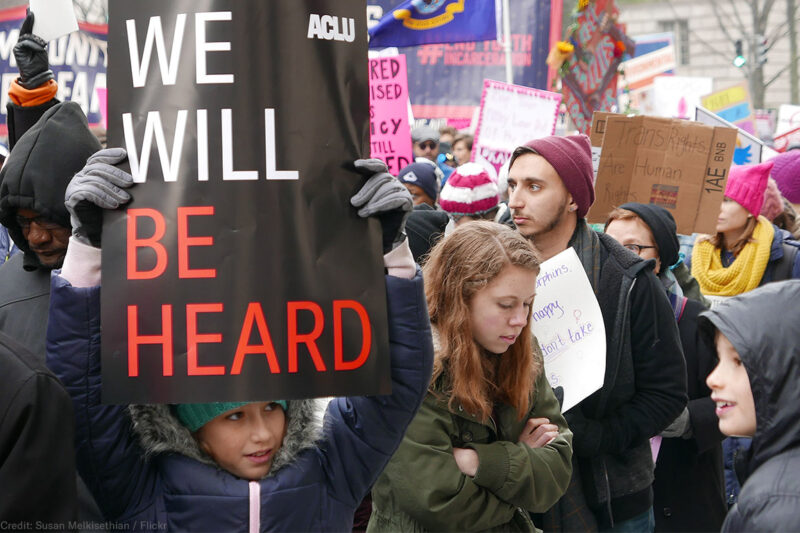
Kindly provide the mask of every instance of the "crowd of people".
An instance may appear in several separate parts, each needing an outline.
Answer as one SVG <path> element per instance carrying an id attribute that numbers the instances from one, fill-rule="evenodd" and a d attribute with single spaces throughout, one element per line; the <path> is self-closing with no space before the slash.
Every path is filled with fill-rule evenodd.
<path id="1" fill-rule="evenodd" d="M 731 167 L 714 235 L 699 236 L 688 258 L 681 253 L 673 214 L 659 205 L 626 202 L 609 213 L 600 232 L 586 222 L 595 194 L 589 139 L 583 135 L 543 137 L 515 148 L 499 180 L 471 159 L 473 137 L 452 128 L 417 127 L 411 132 L 415 161 L 393 176 L 380 160 L 358 160 L 354 165 L 365 181 L 350 203 L 360 217 L 377 217 L 382 227 L 392 394 L 336 398 L 328 403 L 321 422 L 317 400 L 284 400 L 264 391 L 263 401 L 110 406 L 101 403 L 100 284 L 103 212 L 124 208 L 137 193 L 121 147 L 103 147 L 77 104 L 58 101 L 44 41 L 32 34 L 33 15 L 27 16 L 14 51 L 20 73 L 9 90 L 9 154 L 0 172 L 0 220 L 19 253 L 6 246 L 0 281 L 0 529 L 147 529 L 197 531 L 721 531 L 800 531 L 799 431 L 796 379 L 800 379 L 800 262 L 796 208 L 800 202 L 800 150 L 791 150 L 768 162 Z M 563 389 L 550 387 L 530 320 L 541 263 L 569 249 L 576 253 L 601 310 L 605 328 L 606 360 L 602 388 L 562 412 Z"/>

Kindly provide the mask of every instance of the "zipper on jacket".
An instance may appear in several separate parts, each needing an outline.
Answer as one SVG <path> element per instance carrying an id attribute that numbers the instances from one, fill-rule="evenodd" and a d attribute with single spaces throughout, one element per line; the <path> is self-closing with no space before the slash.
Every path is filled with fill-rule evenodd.
<path id="1" fill-rule="evenodd" d="M 254 480 L 249 483 L 249 533 L 259 533 L 260 527 L 260 484 Z"/>

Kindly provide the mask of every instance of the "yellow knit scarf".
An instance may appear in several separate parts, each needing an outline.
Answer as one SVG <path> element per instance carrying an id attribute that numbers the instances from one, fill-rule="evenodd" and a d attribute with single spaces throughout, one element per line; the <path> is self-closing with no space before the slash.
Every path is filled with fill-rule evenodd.
<path id="1" fill-rule="evenodd" d="M 751 242 L 747 243 L 729 267 L 723 267 L 720 250 L 716 248 L 708 241 L 697 242 L 692 253 L 692 274 L 697 280 L 703 294 L 717 296 L 734 296 L 749 291 L 758 287 L 769 260 L 774 236 L 774 230 L 772 225 L 765 217 L 760 216 L 754 230 Z"/>

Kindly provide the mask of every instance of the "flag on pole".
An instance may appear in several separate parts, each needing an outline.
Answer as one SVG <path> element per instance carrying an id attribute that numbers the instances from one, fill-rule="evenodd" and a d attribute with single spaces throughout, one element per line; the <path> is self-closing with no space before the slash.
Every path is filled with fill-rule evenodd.
<path id="1" fill-rule="evenodd" d="M 497 38 L 496 13 L 495 2 L 487 0 L 407 0 L 388 13 L 369 31 L 370 39 L 369 48 L 379 48 L 393 46 L 402 47 L 426 44 L 492 40 Z"/>

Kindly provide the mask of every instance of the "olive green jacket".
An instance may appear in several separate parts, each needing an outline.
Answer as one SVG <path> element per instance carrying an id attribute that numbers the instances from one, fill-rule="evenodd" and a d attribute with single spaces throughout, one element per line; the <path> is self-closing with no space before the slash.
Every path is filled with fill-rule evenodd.
<path id="1" fill-rule="evenodd" d="M 550 386 L 542 372 L 535 385 L 535 394 L 529 414 L 520 421 L 511 405 L 496 405 L 495 414 L 485 425 L 461 408 L 451 412 L 445 396 L 429 392 L 397 451 L 374 486 L 372 491 L 373 511 L 367 531 L 371 533 L 383 531 L 534 531 L 528 512 L 545 512 L 565 493 L 571 477 L 572 436 Z M 560 435 L 545 447 L 534 449 L 516 441 L 528 418 L 546 417 L 559 427 Z M 453 454 L 453 447 L 471 448 L 477 452 L 480 464 L 474 478 L 460 473 Z"/>

